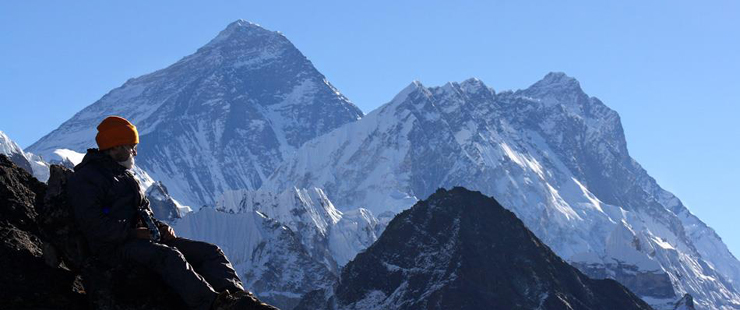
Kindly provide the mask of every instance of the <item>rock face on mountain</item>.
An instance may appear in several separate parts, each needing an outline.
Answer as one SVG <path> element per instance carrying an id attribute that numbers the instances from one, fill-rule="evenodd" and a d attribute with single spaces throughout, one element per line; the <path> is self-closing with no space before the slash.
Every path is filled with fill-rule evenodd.
<path id="1" fill-rule="evenodd" d="M 477 79 L 428 88 L 417 82 L 412 83 L 389 102 L 364 117 L 305 144 L 264 183 L 262 189 L 276 191 L 292 187 L 321 187 L 340 209 L 364 207 L 376 214 L 389 210 L 399 212 L 441 187 L 463 186 L 495 197 L 511 210 L 543 241 L 559 255 L 593 277 L 616 279 L 656 307 L 669 310 L 683 293 L 691 293 L 698 309 L 740 309 L 740 264 L 713 230 L 688 211 L 675 196 L 661 188 L 628 153 L 619 115 L 596 98 L 586 95 L 576 80 L 561 73 L 551 73 L 525 90 L 497 93 Z"/>
<path id="2" fill-rule="evenodd" d="M 182 217 L 184 212 L 175 200 L 169 194 L 167 189 L 162 182 L 155 182 L 147 188 L 145 193 L 156 218 L 170 223 Z"/>
<path id="3" fill-rule="evenodd" d="M 693 297 L 689 294 L 685 294 L 683 298 L 677 302 L 674 308 L 674 310 L 693 310 L 697 309 L 694 306 Z"/>
<path id="4" fill-rule="evenodd" d="M 263 181 L 285 157 L 305 142 L 342 125 L 362 118 L 362 112 L 335 89 L 283 35 L 240 20 L 231 24 L 216 37 L 193 54 L 164 69 L 128 81 L 122 86 L 113 90 L 29 147 L 29 151 L 51 158 L 59 157 L 56 150 L 67 149 L 82 153 L 88 148 L 95 146 L 96 127 L 106 115 L 124 116 L 138 127 L 141 139 L 137 164 L 157 180 L 167 184 L 170 194 L 184 204 L 197 209 L 203 205 L 213 206 L 217 197 L 226 190 L 257 189 Z"/>
<path id="5" fill-rule="evenodd" d="M 361 209 L 343 213 L 337 210 L 320 189 L 298 189 L 292 188 L 281 193 L 242 190 L 225 192 L 217 201 L 216 208 L 203 208 L 177 221 L 174 227 L 180 236 L 216 243 L 227 254 L 247 288 L 254 292 L 259 298 L 287 310 L 292 309 L 304 294 L 319 288 L 329 288 L 337 278 L 341 266 L 354 257 L 356 253 L 373 243 L 384 227 L 369 211 Z"/>
<path id="6" fill-rule="evenodd" d="M 348 264 L 343 270 L 333 294 L 319 291 L 307 295 L 297 309 L 651 309 L 646 303 L 613 280 L 592 280 L 558 257 L 517 219 L 515 215 L 502 207 L 493 199 L 462 188 L 448 190 L 440 189 L 426 200 L 421 201 L 392 220 L 378 241 Z"/>

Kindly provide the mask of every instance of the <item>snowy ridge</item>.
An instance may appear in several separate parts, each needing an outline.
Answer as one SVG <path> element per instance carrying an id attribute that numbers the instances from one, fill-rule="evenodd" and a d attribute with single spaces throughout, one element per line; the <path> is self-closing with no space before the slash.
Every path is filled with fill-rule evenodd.
<path id="1" fill-rule="evenodd" d="M 306 141 L 362 117 L 362 112 L 335 89 L 283 35 L 240 20 L 231 24 L 209 43 L 169 67 L 128 81 L 78 113 L 55 130 L 32 145 L 29 149 L 48 158 L 57 158 L 59 149 L 67 149 L 80 153 L 95 145 L 96 126 L 107 115 L 121 115 L 137 126 L 140 136 L 138 164 L 155 179 L 167 184 L 170 194 L 196 210 L 204 205 L 213 206 L 217 197 L 226 190 L 256 189 L 283 159 Z"/>
<path id="2" fill-rule="evenodd" d="M 292 187 L 321 187 L 340 210 L 363 207 L 377 214 L 390 210 L 396 212 L 409 207 L 419 198 L 428 196 L 439 187 L 463 186 L 492 196 L 516 214 L 532 231 L 558 254 L 591 276 L 615 278 L 657 308 L 671 308 L 684 292 L 693 295 L 698 309 L 740 309 L 740 294 L 736 290 L 738 263 L 714 232 L 692 215 L 670 194 L 661 189 L 629 155 L 618 114 L 581 90 L 577 81 L 561 73 L 551 73 L 528 89 L 498 94 L 477 79 L 428 88 L 416 81 L 404 89 L 391 101 L 356 122 L 348 124 L 307 143 L 281 165 L 261 188 L 277 191 Z"/>
<path id="3" fill-rule="evenodd" d="M 314 288 L 326 288 L 336 277 L 322 262 L 312 258 L 300 241 L 299 237 L 289 228 L 255 211 L 235 214 L 220 212 L 212 208 L 203 208 L 197 212 L 189 214 L 175 223 L 174 228 L 181 237 L 210 242 L 219 246 L 225 253 L 248 288 L 261 298 L 284 309 L 291 309 L 298 301 L 303 294 Z"/>
<path id="4" fill-rule="evenodd" d="M 30 173 L 41 182 L 47 182 L 50 174 L 49 169 L 49 165 L 40 157 L 31 153 L 26 152 L 6 135 L 4 132 L 0 131 L 0 154 L 3 154 L 7 156 L 17 165 L 21 167 Z"/>
<path id="5" fill-rule="evenodd" d="M 320 188 L 304 189 L 290 188 L 278 194 L 264 190 L 251 191 L 247 190 L 227 191 L 217 200 L 216 209 L 222 212 L 233 214 L 256 212 L 268 218 L 275 220 L 295 232 L 310 255 L 325 265 L 330 270 L 335 273 L 361 250 L 365 249 L 376 240 L 385 226 L 375 218 L 371 212 L 365 209 L 360 209 L 343 212 L 338 211 Z"/>
<path id="6" fill-rule="evenodd" d="M 278 195 L 265 191 L 226 191 L 216 203 L 216 210 L 234 213 L 252 210 L 261 212 L 267 216 L 286 224 L 296 230 L 298 223 L 309 223 L 316 227 L 321 235 L 326 235 L 329 226 L 336 224 L 341 219 L 341 213 L 337 211 L 321 189 L 315 188 L 311 190 L 292 188 Z M 299 206 L 301 210 L 284 208 L 284 206 Z"/>

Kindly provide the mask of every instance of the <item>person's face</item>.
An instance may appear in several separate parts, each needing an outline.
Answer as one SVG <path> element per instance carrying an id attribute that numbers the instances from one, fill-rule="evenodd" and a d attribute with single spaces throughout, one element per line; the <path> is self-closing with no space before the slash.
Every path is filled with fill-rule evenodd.
<path id="1" fill-rule="evenodd" d="M 116 161 L 121 162 L 128 160 L 130 156 L 136 156 L 137 154 L 136 144 L 129 145 L 123 145 L 114 147 L 108 150 L 108 154 Z"/>

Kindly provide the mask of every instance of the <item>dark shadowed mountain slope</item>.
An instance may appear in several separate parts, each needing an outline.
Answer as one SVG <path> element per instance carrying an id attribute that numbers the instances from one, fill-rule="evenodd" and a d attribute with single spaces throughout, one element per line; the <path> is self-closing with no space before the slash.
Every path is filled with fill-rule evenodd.
<path id="1" fill-rule="evenodd" d="M 426 200 L 419 202 L 393 219 L 377 242 L 360 254 L 344 268 L 333 295 L 329 292 L 315 291 L 305 297 L 298 309 L 651 309 L 648 305 L 614 280 L 592 280 L 557 256 L 545 245 L 511 212 L 505 209 L 493 199 L 476 192 L 458 187 L 451 190 L 440 189 Z"/>

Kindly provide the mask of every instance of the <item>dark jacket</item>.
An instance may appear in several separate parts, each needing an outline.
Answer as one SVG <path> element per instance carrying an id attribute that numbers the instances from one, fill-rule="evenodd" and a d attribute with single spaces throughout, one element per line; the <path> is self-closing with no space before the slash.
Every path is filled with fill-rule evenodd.
<path id="1" fill-rule="evenodd" d="M 108 155 L 95 149 L 88 149 L 87 153 L 81 163 L 74 167 L 75 172 L 68 181 L 66 190 L 68 201 L 72 207 L 76 223 L 86 238 L 93 254 L 112 253 L 117 246 L 132 238 L 132 229 L 140 225 L 137 208 L 149 208 L 149 203 L 132 173 L 116 162 Z M 156 224 L 163 225 L 158 220 Z"/>

